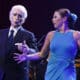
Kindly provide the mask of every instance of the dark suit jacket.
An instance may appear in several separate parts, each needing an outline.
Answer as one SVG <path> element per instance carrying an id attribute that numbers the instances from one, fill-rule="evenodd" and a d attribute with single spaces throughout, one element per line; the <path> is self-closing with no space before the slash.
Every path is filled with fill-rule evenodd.
<path id="1" fill-rule="evenodd" d="M 18 43 L 20 43 L 24 41 L 25 39 L 26 41 L 26 45 L 27 43 L 29 47 L 32 48 L 36 49 L 37 51 L 36 40 L 33 33 L 27 30 L 23 29 L 21 29 L 19 30 L 14 38 L 14 43 L 12 44 L 11 45 L 8 41 L 8 35 L 9 29 L 3 29 L 5 30 L 1 30 L 0 33 L 0 80 L 1 80 L 1 79 L 3 76 L 4 73 L 4 79 L 2 80 L 27 80 L 28 76 L 28 60 L 26 63 L 26 61 L 19 64 L 18 64 L 14 61 L 13 56 L 14 56 L 13 53 L 20 53 L 21 54 L 18 50 L 16 46 L 13 44 Z"/>

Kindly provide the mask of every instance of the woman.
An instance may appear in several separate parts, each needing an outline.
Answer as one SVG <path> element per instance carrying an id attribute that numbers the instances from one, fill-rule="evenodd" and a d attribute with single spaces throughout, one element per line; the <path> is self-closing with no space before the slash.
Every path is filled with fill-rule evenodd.
<path id="1" fill-rule="evenodd" d="M 50 55 L 48 63 L 46 72 L 45 76 L 45 80 L 76 80 L 76 72 L 74 64 L 74 60 L 76 55 L 78 46 L 80 46 L 80 33 L 78 31 L 72 30 L 70 28 L 71 26 L 72 28 L 77 19 L 77 16 L 76 15 L 71 13 L 68 9 L 60 9 L 55 11 L 52 19 L 52 24 L 53 22 L 54 26 L 56 29 L 55 31 L 51 31 L 47 34 L 44 45 L 43 46 L 40 52 L 35 53 L 37 54 L 26 55 L 25 53 L 27 53 L 29 53 L 27 52 L 31 50 L 27 47 L 29 46 L 25 47 L 29 49 L 26 49 L 26 52 L 25 50 L 23 54 L 21 54 L 15 53 L 14 59 L 16 59 L 14 60 L 19 62 L 19 63 L 26 60 L 34 60 L 39 59 L 46 56 L 46 54 L 47 56 L 46 51 L 51 51 L 49 52 L 50 54 Z M 18 44 L 17 43 L 18 47 L 21 46 L 22 48 L 22 45 Z"/>

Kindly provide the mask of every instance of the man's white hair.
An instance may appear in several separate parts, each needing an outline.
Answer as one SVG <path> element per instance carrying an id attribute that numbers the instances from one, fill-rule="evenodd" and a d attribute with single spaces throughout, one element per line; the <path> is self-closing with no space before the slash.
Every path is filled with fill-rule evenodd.
<path id="1" fill-rule="evenodd" d="M 27 10 L 23 5 L 14 5 L 11 9 L 10 14 L 10 16 L 12 12 L 16 9 L 17 9 L 21 10 L 24 14 L 24 18 L 27 18 L 28 15 Z"/>

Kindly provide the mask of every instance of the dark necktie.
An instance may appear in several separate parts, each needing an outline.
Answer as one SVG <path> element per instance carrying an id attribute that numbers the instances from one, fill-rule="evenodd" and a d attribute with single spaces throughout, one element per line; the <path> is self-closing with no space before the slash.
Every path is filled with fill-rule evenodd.
<path id="1" fill-rule="evenodd" d="M 11 30 L 9 38 L 9 42 L 12 43 L 13 43 L 14 35 L 13 37 L 14 31 L 15 30 Z"/>

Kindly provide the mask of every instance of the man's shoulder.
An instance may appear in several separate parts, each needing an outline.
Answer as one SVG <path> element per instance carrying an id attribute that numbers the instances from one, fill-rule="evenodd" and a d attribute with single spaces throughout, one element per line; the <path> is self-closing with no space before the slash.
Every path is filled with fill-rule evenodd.
<path id="1" fill-rule="evenodd" d="M 24 34 L 30 35 L 34 35 L 34 33 L 28 30 L 23 28 L 22 31 Z"/>
<path id="2" fill-rule="evenodd" d="M 9 28 L 4 28 L 6 29 L 0 29 L 0 33 L 3 33 L 8 32 Z"/>
<path id="3" fill-rule="evenodd" d="M 0 29 L 0 31 L 6 31 L 10 29 L 8 28 L 3 28 L 5 29 Z"/>

